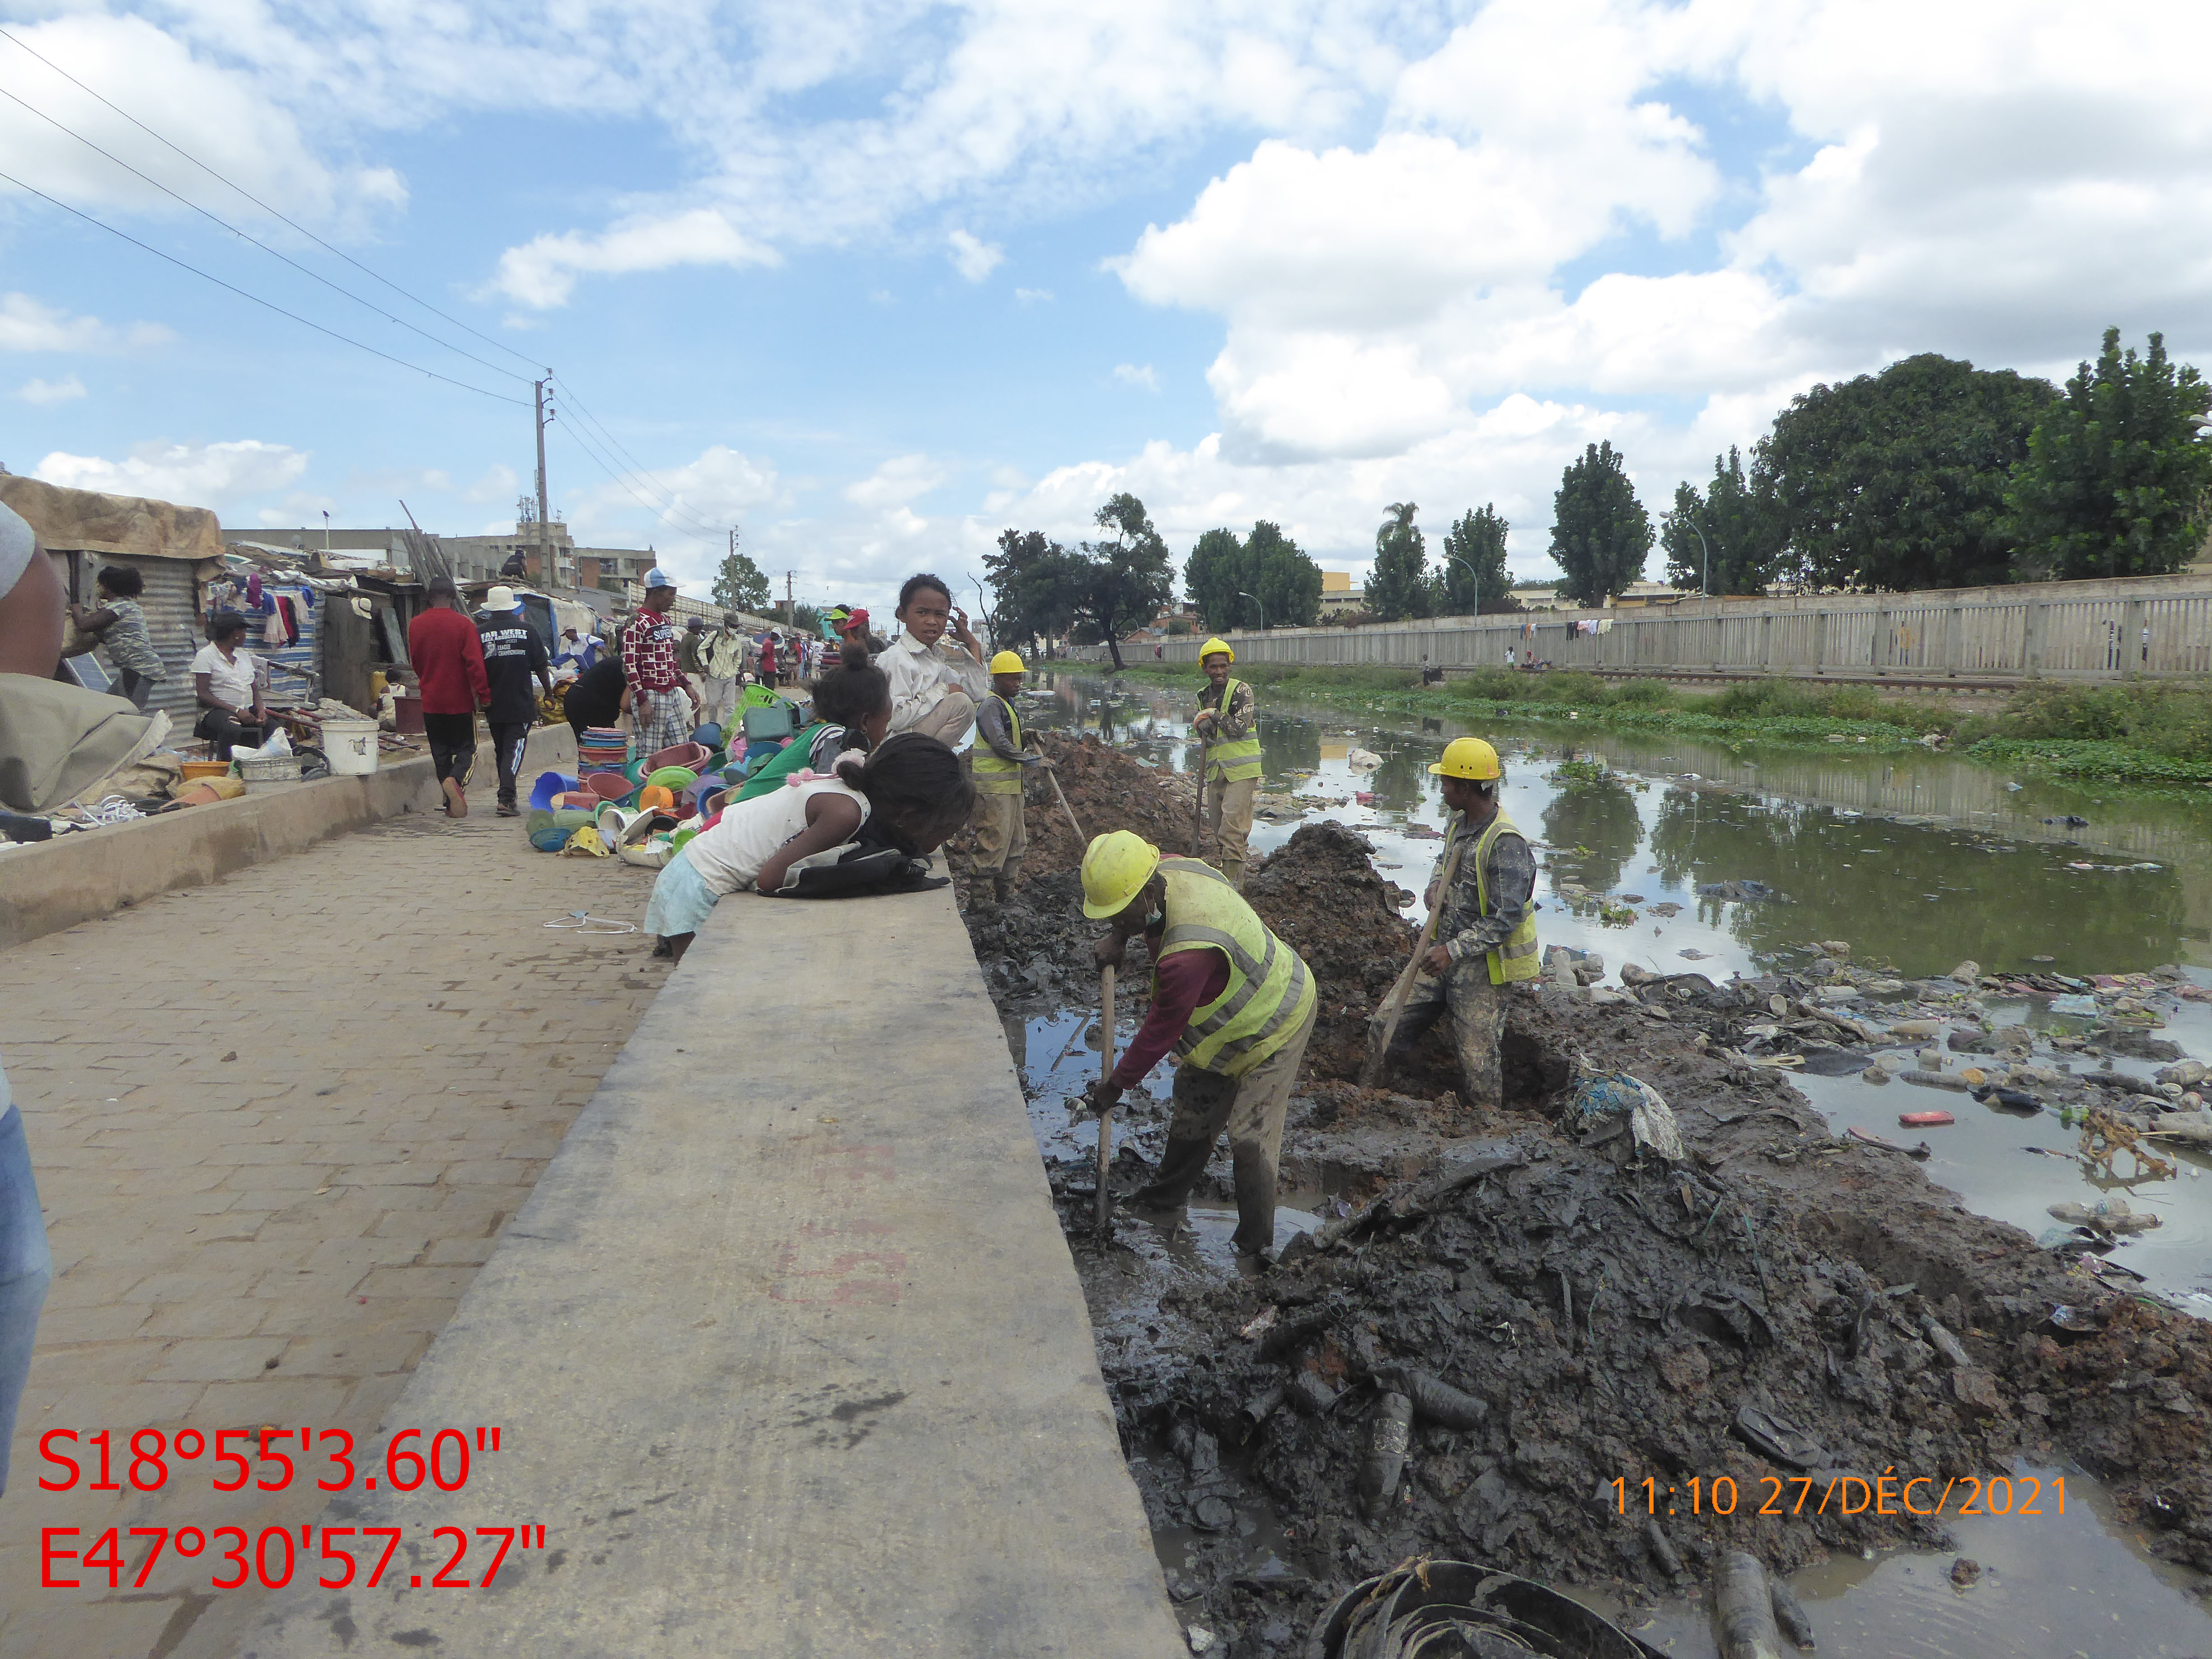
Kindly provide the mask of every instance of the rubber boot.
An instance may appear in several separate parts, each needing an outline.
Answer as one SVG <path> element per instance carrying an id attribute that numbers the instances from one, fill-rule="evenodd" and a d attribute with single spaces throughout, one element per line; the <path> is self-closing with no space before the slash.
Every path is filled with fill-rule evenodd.
<path id="1" fill-rule="evenodd" d="M 1133 1195 L 1131 1202 L 1138 1207 L 1158 1211 L 1175 1210 L 1186 1204 L 1191 1191 L 1203 1174 L 1213 1148 L 1213 1138 L 1177 1137 L 1171 1134 L 1164 1147 L 1152 1182 Z"/>
<path id="2" fill-rule="evenodd" d="M 1273 1160 L 1260 1146 L 1232 1146 L 1235 1194 L 1240 1221 L 1231 1241 L 1236 1250 L 1242 1255 L 1263 1255 L 1273 1260 L 1278 1175 Z"/>
<path id="3" fill-rule="evenodd" d="M 1015 890 L 1019 870 L 1018 864 L 1010 863 L 994 874 L 994 896 L 997 902 L 1005 903 Z"/>
<path id="4" fill-rule="evenodd" d="M 1001 896 L 996 872 L 972 869 L 970 873 L 968 905 L 970 912 L 982 912 L 994 909 Z"/>
<path id="5" fill-rule="evenodd" d="M 1222 860 L 1220 867 L 1223 874 L 1228 880 L 1233 890 L 1241 893 L 1246 861 L 1240 859 L 1231 859 L 1224 856 Z"/>

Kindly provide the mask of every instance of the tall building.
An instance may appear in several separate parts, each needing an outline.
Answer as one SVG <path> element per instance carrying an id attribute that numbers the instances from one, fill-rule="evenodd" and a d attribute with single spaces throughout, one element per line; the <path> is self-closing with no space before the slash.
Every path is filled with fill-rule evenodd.
<path id="1" fill-rule="evenodd" d="M 1322 570 L 1323 586 L 1320 602 L 1321 614 L 1324 620 L 1364 608 L 1364 586 L 1354 586 L 1347 572 Z"/>

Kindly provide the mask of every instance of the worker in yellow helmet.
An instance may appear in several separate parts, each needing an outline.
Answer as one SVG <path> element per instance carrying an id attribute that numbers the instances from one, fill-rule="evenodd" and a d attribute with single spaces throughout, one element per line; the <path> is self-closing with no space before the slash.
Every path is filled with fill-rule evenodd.
<path id="1" fill-rule="evenodd" d="M 976 797 L 972 818 L 975 848 L 970 866 L 969 908 L 988 908 L 1005 901 L 1016 886 L 1026 846 L 1022 781 L 1029 771 L 1052 764 L 1042 755 L 1027 750 L 1019 717 L 1012 702 L 1024 685 L 1025 669 L 1021 658 L 1011 650 L 1001 650 L 988 663 L 992 688 L 976 708 L 977 742 L 973 750 L 972 772 Z"/>
<path id="2" fill-rule="evenodd" d="M 1540 969 L 1533 901 L 1536 867 L 1528 842 L 1499 808 L 1502 768 L 1493 746 L 1477 738 L 1454 739 L 1429 772 L 1441 777 L 1443 804 L 1454 816 L 1426 896 L 1438 922 L 1407 997 L 1386 1063 L 1447 1012 L 1462 1076 L 1464 1102 L 1476 1113 L 1495 1112 L 1503 1101 L 1499 1044 L 1504 1020 L 1506 987 L 1536 977 Z M 1368 1028 L 1370 1061 L 1377 1055 L 1389 1006 L 1387 997 Z"/>
<path id="3" fill-rule="evenodd" d="M 1222 871 L 1234 890 L 1241 890 L 1261 768 L 1261 747 L 1256 731 L 1256 702 L 1251 685 L 1231 676 L 1235 651 L 1226 641 L 1214 636 L 1202 645 L 1200 659 L 1207 681 L 1192 726 L 1205 748 L 1202 787 L 1206 792 L 1206 819 L 1214 837 Z"/>
<path id="4" fill-rule="evenodd" d="M 1094 1110 L 1109 1109 L 1171 1050 L 1178 1059 L 1169 1135 L 1155 1178 L 1133 1200 L 1152 1209 L 1179 1209 L 1202 1174 L 1218 1136 L 1226 1129 L 1231 1151 L 1239 1222 L 1232 1242 L 1244 1255 L 1269 1255 L 1273 1250 L 1280 1143 L 1287 1107 L 1316 1018 L 1316 983 L 1304 960 L 1273 933 L 1218 872 L 1195 860 L 1169 856 L 1125 830 L 1092 839 L 1081 865 L 1085 915 L 1112 925 L 1094 951 L 1100 963 L 1121 963 L 1129 939 L 1143 934 L 1155 971 L 1146 1019 L 1109 1077 L 1092 1085 L 1087 1097 Z"/>

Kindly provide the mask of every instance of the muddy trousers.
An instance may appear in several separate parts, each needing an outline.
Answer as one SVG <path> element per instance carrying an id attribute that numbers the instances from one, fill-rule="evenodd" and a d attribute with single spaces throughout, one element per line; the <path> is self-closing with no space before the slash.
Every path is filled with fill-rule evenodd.
<path id="1" fill-rule="evenodd" d="M 1006 898 L 1018 878 L 1027 844 L 1021 793 L 977 793 L 971 819 L 975 844 L 971 867 L 975 882 L 991 878 L 997 898 Z"/>
<path id="2" fill-rule="evenodd" d="M 1215 776 L 1207 781 L 1206 818 L 1218 855 L 1221 870 L 1236 889 L 1241 890 L 1260 779 L 1255 777 L 1231 781 Z"/>
<path id="3" fill-rule="evenodd" d="M 1450 1038 L 1459 1062 L 1463 1085 L 1462 1103 L 1474 1113 L 1495 1113 L 1502 1105 L 1502 1079 L 1499 1045 L 1505 1018 L 1507 988 L 1490 982 L 1486 955 L 1455 964 L 1446 975 L 1437 975 L 1424 969 L 1411 987 L 1389 1053 L 1393 1063 L 1404 1058 L 1415 1041 L 1440 1018 L 1449 1016 Z M 1378 1042 L 1388 1010 L 1388 1000 L 1370 1020 L 1369 1043 Z"/>
<path id="4" fill-rule="evenodd" d="M 1133 1197 L 1144 1207 L 1169 1210 L 1183 1205 L 1205 1170 L 1218 1139 L 1226 1129 L 1233 1161 L 1235 1190 L 1239 1221 L 1232 1243 L 1240 1252 L 1273 1251 L 1280 1143 L 1289 1103 L 1315 1024 L 1317 1002 L 1287 1042 L 1241 1079 L 1186 1066 L 1177 1068 L 1169 1137 L 1154 1181 Z"/>

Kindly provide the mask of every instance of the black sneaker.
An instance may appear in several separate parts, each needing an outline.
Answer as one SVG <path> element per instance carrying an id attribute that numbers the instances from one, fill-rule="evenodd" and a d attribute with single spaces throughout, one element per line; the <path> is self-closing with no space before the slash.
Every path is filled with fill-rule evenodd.
<path id="1" fill-rule="evenodd" d="M 520 815 L 520 809 L 518 804 L 513 801 L 502 801 L 498 804 L 496 810 L 496 816 L 511 817 Z"/>

